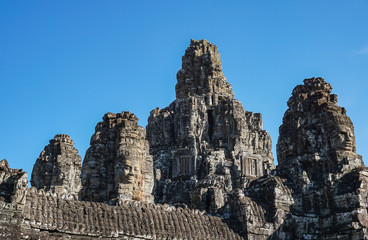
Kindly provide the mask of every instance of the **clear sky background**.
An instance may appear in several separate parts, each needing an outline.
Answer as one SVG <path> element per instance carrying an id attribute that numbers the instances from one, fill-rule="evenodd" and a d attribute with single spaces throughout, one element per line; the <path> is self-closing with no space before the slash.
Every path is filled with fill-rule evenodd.
<path id="1" fill-rule="evenodd" d="M 138 115 L 140 125 L 146 126 L 150 111 L 157 107 L 167 107 L 175 98 L 176 73 L 181 67 L 181 58 L 191 39 L 207 39 L 218 47 L 221 54 L 224 74 L 232 85 L 236 98 L 242 102 L 246 110 L 263 113 L 264 128 L 270 133 L 273 141 L 273 151 L 276 162 L 275 148 L 280 124 L 293 88 L 298 84 L 302 84 L 305 78 L 322 77 L 333 86 L 333 92 L 339 96 L 339 105 L 345 107 L 355 126 L 358 153 L 368 162 L 368 45 L 368 1 L 361 0 L 351 1 L 213 1 L 95 1 L 91 0 L 35 1 L 0 0 L 0 107 L 1 111 L 0 126 L 0 159 L 6 158 L 12 168 L 23 168 L 30 175 L 35 161 L 44 147 L 55 134 L 62 133 L 70 135 L 83 159 L 95 126 L 106 112 L 130 111 Z"/>

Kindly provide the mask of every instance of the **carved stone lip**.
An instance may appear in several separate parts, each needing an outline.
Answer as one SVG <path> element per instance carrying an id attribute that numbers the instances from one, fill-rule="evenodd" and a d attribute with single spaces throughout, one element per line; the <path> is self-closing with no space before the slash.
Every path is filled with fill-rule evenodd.
<path id="1" fill-rule="evenodd" d="M 129 182 L 133 182 L 134 178 L 134 175 L 133 174 L 129 174 L 128 176 L 127 174 L 127 178 Z"/>
<path id="2" fill-rule="evenodd" d="M 342 146 L 337 148 L 337 150 L 342 151 L 353 151 L 353 146 L 351 145 L 349 146 Z"/>

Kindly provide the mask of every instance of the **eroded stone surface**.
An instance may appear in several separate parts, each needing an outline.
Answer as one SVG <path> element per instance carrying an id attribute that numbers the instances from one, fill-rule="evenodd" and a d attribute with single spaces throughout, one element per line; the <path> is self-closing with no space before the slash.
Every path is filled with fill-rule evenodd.
<path id="1" fill-rule="evenodd" d="M 182 203 L 194 208 L 205 210 L 213 214 L 228 212 L 227 199 L 227 194 L 235 188 L 244 188 L 250 179 L 262 176 L 271 171 L 274 167 L 271 149 L 271 140 L 269 134 L 262 129 L 262 114 L 245 111 L 241 103 L 235 99 L 231 86 L 223 75 L 220 57 L 217 47 L 206 40 L 192 40 L 183 57 L 182 69 L 177 73 L 176 95 L 177 99 L 164 109 L 157 108 L 152 111 L 148 120 L 147 131 L 147 138 L 150 144 L 150 151 L 154 158 L 155 178 L 155 187 L 154 192 L 156 202 L 173 204 Z"/>
<path id="2" fill-rule="evenodd" d="M 337 105 L 337 96 L 331 93 L 332 87 L 321 78 L 304 79 L 304 85 L 296 86 L 288 103 L 289 108 L 284 116 L 277 147 L 279 165 L 277 167 L 276 176 L 268 175 L 252 181 L 244 190 L 234 191 L 230 196 L 231 213 L 238 231 L 249 240 L 264 239 L 284 239 L 288 240 L 303 239 L 367 239 L 368 216 L 367 211 L 368 204 L 367 200 L 368 172 L 363 164 L 362 159 L 356 152 L 356 148 L 353 125 L 351 120 L 346 114 L 346 110 Z"/>
<path id="3" fill-rule="evenodd" d="M 285 113 L 280 130 L 280 134 L 277 146 L 278 160 L 279 164 L 277 168 L 277 174 L 286 179 L 285 185 L 292 190 L 292 195 L 294 202 L 290 209 L 290 213 L 285 222 L 272 237 L 276 239 L 367 239 L 367 173 L 361 156 L 356 153 L 356 146 L 352 121 L 346 114 L 346 110 L 337 105 L 337 95 L 331 94 L 332 86 L 320 78 L 304 79 L 304 84 L 297 86 L 288 102 L 289 109 Z"/>
<path id="4" fill-rule="evenodd" d="M 278 161 L 279 161 L 278 171 L 281 176 L 298 176 L 302 179 L 296 179 L 297 186 L 301 186 L 308 181 L 307 178 L 313 180 L 319 178 L 324 179 L 330 172 L 338 176 L 357 168 L 364 167 L 363 161 L 360 156 L 356 154 L 356 145 L 354 133 L 354 128 L 351 120 L 346 114 L 346 110 L 337 105 L 337 96 L 331 93 L 332 88 L 330 84 L 326 82 L 321 78 L 304 79 L 304 84 L 296 87 L 293 91 L 292 97 L 288 101 L 289 108 L 286 112 L 283 119 L 283 123 L 280 128 L 280 134 L 277 146 Z"/>
<path id="5" fill-rule="evenodd" d="M 37 239 L 41 237 L 46 239 L 51 236 L 57 239 L 98 239 L 202 239 L 200 240 L 214 239 L 241 240 L 240 236 L 232 231 L 220 218 L 207 216 L 197 210 L 178 208 L 166 205 L 157 205 L 148 203 L 129 200 L 123 200 L 119 199 L 116 206 L 110 206 L 104 203 L 90 202 L 62 199 L 58 196 L 32 188 L 28 190 L 27 201 L 22 214 L 23 220 L 22 228 L 25 236 Z"/>
<path id="6" fill-rule="evenodd" d="M 0 185 L 0 195 L 10 197 L 6 199 L 0 197 L 0 239 L 110 239 L 198 239 L 202 240 L 211 239 L 238 240 L 243 239 L 226 225 L 221 218 L 209 216 L 197 210 L 178 208 L 167 205 L 160 205 L 130 200 L 119 199 L 116 206 L 111 206 L 105 203 L 78 201 L 72 195 L 60 194 L 42 189 L 38 190 L 34 187 L 27 189 L 27 182 L 26 173 L 16 169 L 10 169 L 4 159 L 0 164 L 0 176 L 8 176 Z M 5 194 L 3 186 L 5 181 L 10 190 Z M 22 196 L 21 201 L 13 196 Z"/>
<path id="7" fill-rule="evenodd" d="M 133 114 L 129 112 L 123 112 L 118 114 L 110 113 L 105 114 L 102 121 L 97 124 L 95 132 L 91 138 L 91 147 L 87 150 L 82 169 L 82 188 L 80 196 L 82 200 L 89 201 L 109 202 L 113 204 L 118 199 L 127 199 L 151 202 L 153 201 L 152 191 L 153 185 L 153 167 L 152 158 L 149 153 L 149 148 L 148 143 L 145 139 L 145 131 L 143 127 L 138 126 L 138 118 Z"/>
<path id="8" fill-rule="evenodd" d="M 44 149 L 41 153 L 34 166 L 31 177 L 31 185 L 38 189 L 42 189 L 46 191 L 51 191 L 60 194 L 68 194 L 77 197 L 81 188 L 81 182 L 80 178 L 81 168 L 81 157 L 78 153 L 78 150 L 74 148 L 74 143 L 68 135 L 64 134 L 57 134 Z"/>
<path id="9" fill-rule="evenodd" d="M 223 76 L 219 54 L 216 47 L 206 40 L 192 41 L 183 58 L 183 66 L 177 76 L 178 82 L 176 87 L 177 99 L 165 109 L 156 109 L 151 112 L 147 129 L 147 142 L 144 129 L 137 124 L 138 120 L 134 114 L 127 112 L 106 114 L 97 126 L 83 164 L 82 175 L 83 188 L 81 192 L 82 202 L 63 191 L 50 191 L 56 183 L 69 184 L 60 180 L 59 176 L 73 176 L 71 168 L 60 167 L 59 162 L 65 163 L 66 156 L 78 155 L 67 135 L 57 135 L 40 155 L 32 181 L 43 182 L 39 190 L 33 188 L 27 189 L 27 175 L 22 170 L 10 169 L 6 160 L 0 161 L 0 239 L 236 239 L 261 240 L 269 239 L 296 240 L 302 239 L 355 240 L 368 239 L 368 171 L 357 153 L 353 125 L 344 108 L 337 106 L 337 96 L 331 93 L 332 87 L 321 78 L 305 79 L 303 84 L 294 89 L 281 125 L 277 148 L 279 164 L 275 172 L 272 160 L 270 136 L 262 128 L 261 115 L 245 111 L 240 102 L 235 99 L 230 85 Z M 156 185 L 154 191 L 156 202 L 176 205 L 146 203 L 153 201 L 152 190 L 153 180 Z"/>
<path id="10" fill-rule="evenodd" d="M 26 201 L 27 187 L 28 182 L 27 179 L 27 173 L 22 171 L 22 169 L 10 169 L 7 160 L 3 159 L 0 163 L 0 239 L 21 239 L 22 237 L 21 233 L 22 213 Z"/>
<path id="11" fill-rule="evenodd" d="M 27 188 L 27 173 L 22 171 L 22 169 L 10 169 L 6 159 L 0 160 L 0 200 L 7 202 L 14 202 L 19 204 L 23 204 L 25 200 L 24 196 Z"/>
<path id="12" fill-rule="evenodd" d="M 290 212 L 290 208 L 293 204 L 292 192 L 285 184 L 286 180 L 277 176 L 267 175 L 252 181 L 246 189 L 232 192 L 230 199 L 232 212 L 231 213 L 233 219 L 237 220 L 235 224 L 240 228 L 239 232 L 249 240 L 268 239 L 284 222 Z"/>

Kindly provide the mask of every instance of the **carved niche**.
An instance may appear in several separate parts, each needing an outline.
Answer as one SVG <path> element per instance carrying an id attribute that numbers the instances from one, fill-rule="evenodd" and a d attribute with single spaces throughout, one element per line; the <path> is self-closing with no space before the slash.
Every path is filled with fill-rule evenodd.
<path id="1" fill-rule="evenodd" d="M 263 174 L 262 165 L 258 158 L 249 156 L 241 156 L 240 160 L 241 168 L 241 175 L 244 176 L 250 176 L 255 177 L 262 176 Z"/>
<path id="2" fill-rule="evenodd" d="M 193 166 L 192 161 L 192 157 L 190 156 L 181 156 L 179 157 L 178 158 L 178 166 L 179 168 L 178 175 L 182 176 L 185 175 L 190 175 L 192 174 Z"/>

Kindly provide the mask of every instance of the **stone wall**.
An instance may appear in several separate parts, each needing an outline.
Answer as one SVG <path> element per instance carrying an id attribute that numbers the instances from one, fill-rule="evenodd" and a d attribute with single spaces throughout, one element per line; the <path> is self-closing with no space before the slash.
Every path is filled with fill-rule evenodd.
<path id="1" fill-rule="evenodd" d="M 76 240 L 81 237 L 92 238 L 147 239 L 240 239 L 219 217 L 211 217 L 204 215 L 197 210 L 185 209 L 128 200 L 118 202 L 117 206 L 110 206 L 104 203 L 88 202 L 64 199 L 54 195 L 33 189 L 29 189 L 27 196 L 27 200 L 23 211 L 24 221 L 24 229 L 28 228 L 33 231 L 38 229 L 47 233 L 57 233 L 63 236 L 76 236 Z M 35 233 L 28 233 L 32 236 Z"/>
<path id="2" fill-rule="evenodd" d="M 117 206 L 110 206 L 104 203 L 77 201 L 70 196 L 57 194 L 31 188 L 26 191 L 26 201 L 22 203 L 13 202 L 9 203 L 0 200 L 0 239 L 124 239 L 230 239 L 243 239 L 232 230 L 218 217 L 207 216 L 197 210 L 177 208 L 166 205 L 158 205 L 128 200 L 119 200 Z"/>

